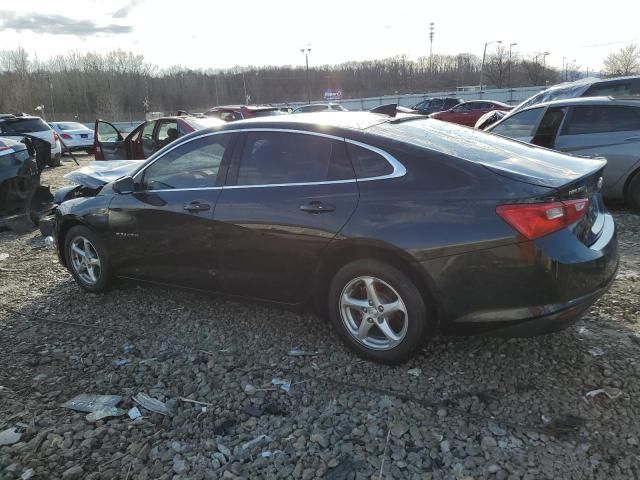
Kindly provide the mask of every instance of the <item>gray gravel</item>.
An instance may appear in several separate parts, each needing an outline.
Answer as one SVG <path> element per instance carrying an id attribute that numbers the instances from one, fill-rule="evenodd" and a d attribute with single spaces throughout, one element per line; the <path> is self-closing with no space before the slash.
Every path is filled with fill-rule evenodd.
<path id="1" fill-rule="evenodd" d="M 345 349 L 326 323 L 309 314 L 157 287 L 125 284 L 105 295 L 86 294 L 78 288 L 35 232 L 26 234 L 0 233 L 0 432 L 15 428 L 21 438 L 0 448 L 0 479 L 36 478 L 97 479 L 359 478 L 417 479 L 640 479 L 640 364 L 640 217 L 618 206 L 614 211 L 619 230 L 622 261 L 618 278 L 610 291 L 578 324 L 560 333 L 532 339 L 439 338 L 426 347 L 419 357 L 400 367 L 387 367 L 361 361 Z M 135 405 L 130 397 L 141 392 L 166 403 L 173 413 L 169 417 L 140 408 L 145 418 L 133 422 L 127 415 L 88 422 L 83 414 L 59 406 L 79 393 L 123 395 L 119 408 L 127 410 Z M 43 181 L 62 186 L 62 174 L 76 167 L 66 162 L 63 167 L 45 172 Z M 289 356 L 288 351 L 297 346 L 318 356 Z M 274 377 L 290 381 L 290 392 L 271 382 Z M 599 389 L 607 391 L 587 398 L 585 393 Z"/>

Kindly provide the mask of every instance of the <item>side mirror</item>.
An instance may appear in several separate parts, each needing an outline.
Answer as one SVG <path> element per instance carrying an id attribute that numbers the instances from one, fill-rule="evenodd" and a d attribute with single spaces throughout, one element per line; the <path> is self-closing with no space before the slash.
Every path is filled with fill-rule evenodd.
<path id="1" fill-rule="evenodd" d="M 135 192 L 135 182 L 133 178 L 129 176 L 125 176 L 115 181 L 112 188 L 116 193 L 121 194 L 127 194 Z"/>

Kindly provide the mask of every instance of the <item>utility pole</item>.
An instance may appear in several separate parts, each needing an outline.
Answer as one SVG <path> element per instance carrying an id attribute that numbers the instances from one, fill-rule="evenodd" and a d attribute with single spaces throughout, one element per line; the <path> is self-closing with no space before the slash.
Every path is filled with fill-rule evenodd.
<path id="1" fill-rule="evenodd" d="M 48 75 L 48 82 L 50 97 L 50 102 L 52 114 L 51 121 L 55 120 L 55 111 L 53 99 L 53 86 L 51 81 L 51 77 L 52 76 Z"/>
<path id="2" fill-rule="evenodd" d="M 500 44 L 503 42 L 500 40 L 496 41 L 487 42 L 484 44 L 484 48 L 482 61 L 480 73 L 480 92 L 482 92 L 483 88 L 483 74 L 485 62 L 486 52 L 487 46 L 491 44 L 496 43 Z"/>
<path id="3" fill-rule="evenodd" d="M 429 28 L 430 49 L 429 52 L 429 71 L 430 75 L 433 75 L 432 64 L 432 50 L 434 34 L 434 22 L 431 22 Z"/>
<path id="4" fill-rule="evenodd" d="M 512 58 L 512 47 L 517 45 L 517 42 L 513 43 L 512 42 L 509 46 L 508 69 L 508 87 L 511 88 L 511 78 Z"/>
<path id="5" fill-rule="evenodd" d="M 550 54 L 550 52 L 546 51 L 548 52 L 543 52 L 543 59 L 542 76 L 542 80 L 543 86 L 546 86 L 545 76 L 546 60 L 546 56 Z"/>
<path id="6" fill-rule="evenodd" d="M 243 86 L 244 93 L 245 105 L 249 103 L 249 98 L 247 94 L 246 84 L 244 71 L 242 74 Z"/>
<path id="7" fill-rule="evenodd" d="M 562 64 L 562 70 L 561 81 L 565 81 L 566 78 L 568 81 L 568 65 L 564 62 L 566 62 L 566 58 L 564 55 L 562 58 L 563 63 Z"/>
<path id="8" fill-rule="evenodd" d="M 305 56 L 306 68 L 306 77 L 307 101 L 309 105 L 311 96 L 309 80 L 309 55 L 311 51 L 311 47 L 305 47 L 307 48 L 302 48 L 300 49 L 301 53 Z"/>

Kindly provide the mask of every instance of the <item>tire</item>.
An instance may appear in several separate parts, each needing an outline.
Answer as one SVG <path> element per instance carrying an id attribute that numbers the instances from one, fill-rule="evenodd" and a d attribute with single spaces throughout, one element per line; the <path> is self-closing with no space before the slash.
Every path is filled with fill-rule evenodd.
<path id="1" fill-rule="evenodd" d="M 345 265 L 335 275 L 330 284 L 328 299 L 328 307 L 330 318 L 336 330 L 347 346 L 362 358 L 385 364 L 393 365 L 406 361 L 418 352 L 427 342 L 435 330 L 435 318 L 426 307 L 424 298 L 416 286 L 404 273 L 389 265 L 376 260 L 359 260 Z M 369 290 L 371 284 L 379 302 L 371 304 Z M 384 313 L 385 304 L 387 309 L 396 307 L 400 308 L 390 315 Z M 369 331 L 365 339 L 359 332 L 365 321 L 364 329 Z M 384 335 L 383 330 L 389 332 L 391 327 L 392 336 Z"/>
<path id="2" fill-rule="evenodd" d="M 61 154 L 54 154 L 56 155 L 52 155 L 50 160 L 48 164 L 51 167 L 57 167 L 61 166 Z"/>
<path id="3" fill-rule="evenodd" d="M 640 172 L 636 172 L 629 183 L 627 189 L 627 193 L 626 197 L 627 203 L 634 211 L 640 212 Z"/>
<path id="4" fill-rule="evenodd" d="M 94 149 L 92 148 L 88 148 L 84 149 L 84 152 L 89 155 L 92 155 L 94 153 Z"/>
<path id="5" fill-rule="evenodd" d="M 107 252 L 103 242 L 97 234 L 85 226 L 78 225 L 71 228 L 65 237 L 64 248 L 66 263 L 69 270 L 80 287 L 89 292 L 96 293 L 101 293 L 109 290 L 112 283 L 112 272 Z M 89 251 L 89 255 L 83 257 L 72 251 L 72 245 L 77 246 L 76 241 L 85 246 L 79 248 L 85 252 Z M 84 265 L 77 266 L 84 257 L 86 259 Z M 84 239 L 90 243 L 88 247 L 84 243 Z M 98 264 L 93 263 L 97 258 Z M 88 277 L 94 277 L 94 280 Z"/>

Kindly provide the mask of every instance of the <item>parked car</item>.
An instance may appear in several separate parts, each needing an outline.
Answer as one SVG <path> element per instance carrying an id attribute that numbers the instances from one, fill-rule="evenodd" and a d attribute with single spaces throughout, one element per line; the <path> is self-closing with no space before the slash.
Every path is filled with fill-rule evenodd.
<path id="1" fill-rule="evenodd" d="M 492 110 L 482 115 L 475 123 L 474 128 L 482 130 L 486 130 L 490 125 L 492 125 L 507 115 L 509 113 L 506 111 L 496 110 Z"/>
<path id="2" fill-rule="evenodd" d="M 416 111 L 421 114 L 426 115 L 437 112 L 442 111 L 448 110 L 463 102 L 462 100 L 457 98 L 449 97 L 442 98 L 432 98 L 426 99 L 409 108 Z"/>
<path id="3" fill-rule="evenodd" d="M 144 160 L 173 141 L 182 136 L 195 131 L 214 126 L 218 126 L 225 123 L 220 120 L 203 116 L 185 115 L 163 117 L 145 121 L 133 130 L 124 139 L 120 132 L 112 123 L 102 120 L 96 120 L 94 130 L 94 143 L 93 147 L 95 160 Z"/>
<path id="4" fill-rule="evenodd" d="M 603 196 L 608 198 L 626 201 L 632 208 L 640 210 L 640 100 L 618 100 L 607 97 L 593 97 L 564 100 L 545 103 L 526 108 L 516 114 L 508 116 L 499 122 L 491 126 L 486 130 L 500 135 L 575 155 L 594 157 L 605 157 L 608 161 L 603 177 Z"/>
<path id="5" fill-rule="evenodd" d="M 509 111 L 512 107 L 504 103 L 490 100 L 476 100 L 461 103 L 448 110 L 431 114 L 430 117 L 440 120 L 473 127 L 481 116 L 493 110 Z"/>
<path id="6" fill-rule="evenodd" d="M 193 132 L 143 162 L 134 172 L 102 187 L 97 195 L 63 202 L 56 208 L 53 232 L 60 260 L 70 271 L 80 287 L 91 292 L 104 292 L 118 276 L 274 301 L 284 304 L 311 304 L 328 314 L 338 333 L 350 348 L 367 359 L 388 363 L 401 362 L 416 353 L 437 331 L 448 333 L 492 332 L 507 335 L 528 335 L 556 330 L 574 321 L 605 292 L 614 278 L 618 262 L 615 226 L 602 201 L 598 185 L 606 161 L 577 158 L 455 125 L 415 116 L 392 117 L 364 112 L 343 112 L 262 118 Z"/>
<path id="7" fill-rule="evenodd" d="M 342 111 L 346 111 L 348 110 L 339 104 L 329 103 L 322 104 L 313 104 L 305 105 L 295 108 L 292 113 L 310 113 L 321 112 Z"/>
<path id="8" fill-rule="evenodd" d="M 233 106 L 221 106 L 215 107 L 206 111 L 205 115 L 216 118 L 218 118 L 226 122 L 261 117 L 284 115 L 288 114 L 288 108 L 283 109 L 283 107 L 261 106 L 231 105 Z"/>
<path id="9" fill-rule="evenodd" d="M 0 114 L 0 134 L 4 135 L 19 141 L 23 138 L 22 134 L 28 134 L 46 140 L 51 145 L 51 153 L 48 165 L 53 167 L 60 166 L 61 152 L 61 147 L 57 133 L 44 121 L 40 117 L 23 114 Z"/>
<path id="10" fill-rule="evenodd" d="M 64 151 L 84 151 L 87 153 L 92 153 L 94 144 L 94 131 L 79 122 L 50 122 L 49 124 L 58 134 L 65 146 Z"/>

